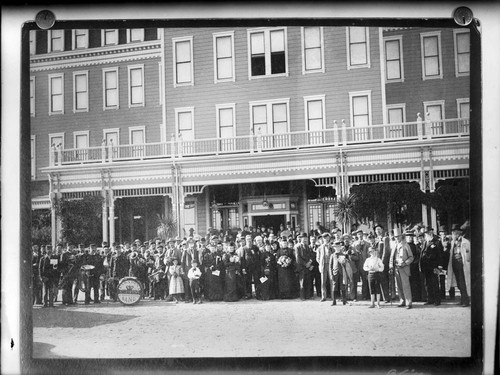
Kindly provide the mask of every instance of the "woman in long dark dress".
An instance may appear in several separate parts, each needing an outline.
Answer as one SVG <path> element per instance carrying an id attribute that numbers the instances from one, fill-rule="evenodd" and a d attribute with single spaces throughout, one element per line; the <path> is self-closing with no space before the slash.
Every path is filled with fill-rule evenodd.
<path id="1" fill-rule="evenodd" d="M 280 243 L 280 248 L 277 253 L 278 281 L 279 298 L 284 299 L 298 298 L 298 291 L 296 286 L 295 265 L 295 258 L 293 249 L 289 248 L 287 245 L 287 241 L 283 240 Z"/>
<path id="2" fill-rule="evenodd" d="M 234 302 L 240 300 L 240 295 L 238 285 L 241 270 L 241 266 L 239 257 L 235 253 L 235 246 L 234 242 L 230 242 L 228 246 L 228 253 L 224 254 L 223 260 L 225 267 L 225 284 L 224 301 L 229 302 Z"/>
<path id="3" fill-rule="evenodd" d="M 264 250 L 261 254 L 261 265 L 262 269 L 261 272 L 262 276 L 261 289 L 261 294 L 260 299 L 265 300 L 276 299 L 276 279 L 275 275 L 276 267 L 276 259 L 272 252 L 272 247 L 268 240 L 264 246 Z"/>
<path id="4" fill-rule="evenodd" d="M 224 298 L 224 282 L 225 270 L 224 263 L 222 259 L 223 254 L 221 248 L 217 247 L 218 248 L 211 247 L 210 250 L 212 251 L 208 258 L 209 266 L 208 271 L 206 275 L 206 279 L 208 280 L 208 295 L 205 297 L 210 301 L 222 301 Z"/>

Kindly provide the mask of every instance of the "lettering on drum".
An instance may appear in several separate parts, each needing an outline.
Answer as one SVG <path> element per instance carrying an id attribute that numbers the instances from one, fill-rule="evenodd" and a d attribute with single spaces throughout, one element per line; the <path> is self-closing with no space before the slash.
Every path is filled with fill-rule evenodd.
<path id="1" fill-rule="evenodd" d="M 141 299 L 142 295 L 142 288 L 140 284 L 137 279 L 133 278 L 122 279 L 119 283 L 118 288 L 118 298 L 123 304 L 130 305 L 136 303 Z"/>

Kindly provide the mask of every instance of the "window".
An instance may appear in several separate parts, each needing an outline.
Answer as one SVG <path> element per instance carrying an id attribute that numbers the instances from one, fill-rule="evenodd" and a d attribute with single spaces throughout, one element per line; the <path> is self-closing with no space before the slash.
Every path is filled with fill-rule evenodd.
<path id="1" fill-rule="evenodd" d="M 89 110 L 88 101 L 88 71 L 84 71 L 80 72 L 73 72 L 74 97 L 74 101 L 73 112 L 86 112 Z"/>
<path id="2" fill-rule="evenodd" d="M 442 78 L 441 44 L 441 36 L 440 32 L 429 32 L 427 33 L 421 33 L 421 45 L 422 67 L 422 76 L 423 80 L 429 79 Z"/>
<path id="3" fill-rule="evenodd" d="M 443 99 L 438 101 L 434 101 L 424 102 L 424 110 L 426 123 L 430 125 L 430 133 L 433 135 L 443 134 L 444 131 L 443 122 L 442 120 L 445 119 L 445 115 L 444 111 L 445 107 L 445 103 Z"/>
<path id="4" fill-rule="evenodd" d="M 369 39 L 369 27 L 348 27 L 346 33 L 347 31 L 347 47 L 348 69 L 355 68 L 370 68 Z"/>
<path id="5" fill-rule="evenodd" d="M 458 118 L 463 119 L 469 119 L 470 115 L 470 105 L 469 98 L 460 98 L 458 99 L 457 100 L 457 110 Z"/>
<path id="6" fill-rule="evenodd" d="M 75 29 L 72 34 L 73 38 L 72 43 L 73 41 L 73 49 L 83 49 L 88 48 L 88 43 L 89 39 L 88 34 L 88 30 L 86 29 Z"/>
<path id="7" fill-rule="evenodd" d="M 31 177 L 32 179 L 36 179 L 36 137 L 35 135 L 31 135 L 31 149 L 30 153 L 31 157 Z"/>
<path id="8" fill-rule="evenodd" d="M 249 62 L 249 78 L 262 76 L 279 75 L 287 75 L 287 58 L 286 51 L 287 47 L 286 43 L 287 39 L 286 32 L 286 28 L 275 28 L 277 29 L 248 30 L 249 50 L 250 59 Z"/>
<path id="9" fill-rule="evenodd" d="M 187 107 L 185 108 L 179 108 L 175 109 L 175 117 L 177 132 L 182 138 L 185 141 L 194 139 L 194 120 L 193 122 L 194 114 L 194 107 Z"/>
<path id="10" fill-rule="evenodd" d="M 74 148 L 76 149 L 75 154 L 75 160 L 80 161 L 87 160 L 88 158 L 89 136 L 89 131 L 77 131 L 73 133 Z"/>
<path id="11" fill-rule="evenodd" d="M 64 51 L 64 30 L 49 30 L 48 33 L 48 52 L 55 52 Z"/>
<path id="12" fill-rule="evenodd" d="M 112 145 L 113 146 L 118 146 L 119 144 L 119 128 L 114 128 L 110 129 L 104 129 L 103 132 L 103 139 L 105 140 L 105 144 L 108 146 Z"/>
<path id="13" fill-rule="evenodd" d="M 220 141 L 220 149 L 223 151 L 235 150 L 235 105 L 233 102 L 232 104 L 216 105 L 216 117 L 218 129 L 218 136 L 221 140 Z"/>
<path id="14" fill-rule="evenodd" d="M 128 69 L 129 91 L 129 107 L 138 106 L 144 106 L 144 65 L 138 65 L 136 66 L 129 66 Z"/>
<path id="15" fill-rule="evenodd" d="M 397 37 L 384 38 L 384 42 L 385 62 L 386 82 L 404 82 L 403 50 L 402 52 L 402 36 L 395 36 Z"/>
<path id="16" fill-rule="evenodd" d="M 309 73 L 324 72 L 323 34 L 323 27 L 301 27 L 302 36 L 303 56 L 303 74 Z"/>
<path id="17" fill-rule="evenodd" d="M 132 146 L 132 157 L 141 157 L 144 155 L 145 133 L 145 126 L 139 126 L 135 127 L 129 127 L 129 139 Z"/>
<path id="18" fill-rule="evenodd" d="M 454 30 L 455 64 L 456 77 L 463 76 L 468 76 L 470 72 L 470 34 L 469 30 Z"/>
<path id="19" fill-rule="evenodd" d="M 30 113 L 31 117 L 34 117 L 35 115 L 35 102 L 36 104 L 35 97 L 35 77 L 30 77 Z"/>
<path id="20" fill-rule="evenodd" d="M 179 38 L 173 39 L 173 43 L 174 73 L 174 87 L 194 84 L 193 71 L 193 61 L 192 57 L 193 53 L 192 46 L 193 40 L 192 36 L 187 38 Z"/>
<path id="21" fill-rule="evenodd" d="M 64 133 L 52 133 L 54 134 L 49 134 L 49 155 L 50 165 L 54 165 L 58 163 L 60 161 L 59 156 L 60 156 L 58 151 L 63 150 L 64 148 Z"/>
<path id="22" fill-rule="evenodd" d="M 387 118 L 388 124 L 393 126 L 388 126 L 385 135 L 388 138 L 399 138 L 409 134 L 410 129 L 402 124 L 406 122 L 406 104 L 394 104 L 392 105 L 387 105 Z M 412 124 L 411 129 L 411 134 L 416 135 L 417 130 Z"/>
<path id="23" fill-rule="evenodd" d="M 350 101 L 351 125 L 354 128 L 361 128 L 359 129 L 353 129 L 352 132 L 353 136 L 353 140 L 367 140 L 369 136 L 369 132 L 367 127 L 371 125 L 371 91 L 365 91 L 361 92 L 357 92 L 349 93 Z"/>
<path id="24" fill-rule="evenodd" d="M 254 136 L 256 136 L 257 144 L 255 145 L 258 149 L 263 148 L 284 147 L 288 145 L 288 138 L 285 133 L 289 132 L 289 98 L 285 99 L 279 99 L 271 101 L 250 102 L 250 108 L 251 124 Z"/>
<path id="25" fill-rule="evenodd" d="M 36 31 L 34 30 L 30 30 L 29 33 L 29 41 L 30 55 L 35 55 L 36 53 Z"/>
<path id="26" fill-rule="evenodd" d="M 127 41 L 128 43 L 135 42 L 140 42 L 144 41 L 144 29 L 140 28 L 136 29 L 128 29 L 127 32 Z"/>
<path id="27" fill-rule="evenodd" d="M 306 127 L 306 131 L 308 131 L 309 141 L 310 144 L 319 144 L 324 142 L 323 136 L 324 137 L 323 131 L 325 128 L 325 95 L 320 96 L 316 96 L 304 97 L 305 117 Z"/>
<path id="28" fill-rule="evenodd" d="M 223 33 L 213 34 L 214 46 L 214 82 L 235 81 L 234 66 L 235 63 L 234 58 L 234 32 L 229 33 Z"/>
<path id="29" fill-rule="evenodd" d="M 49 115 L 58 114 L 64 114 L 64 74 L 52 74 L 48 76 L 49 80 Z"/>
<path id="30" fill-rule="evenodd" d="M 103 107 L 105 109 L 115 109 L 119 108 L 119 99 L 118 72 L 118 68 L 109 68 L 107 69 L 103 69 L 103 89 L 104 91 L 103 96 L 104 100 Z"/>
<path id="31" fill-rule="evenodd" d="M 102 30 L 102 45 L 104 46 L 113 45 L 117 45 L 118 43 L 118 29 L 106 29 Z"/>

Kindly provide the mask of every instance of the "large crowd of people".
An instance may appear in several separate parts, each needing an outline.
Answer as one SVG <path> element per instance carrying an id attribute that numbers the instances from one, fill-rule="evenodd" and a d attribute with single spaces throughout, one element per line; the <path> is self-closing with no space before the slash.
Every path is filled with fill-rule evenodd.
<path id="1" fill-rule="evenodd" d="M 307 300 L 316 297 L 322 302 L 329 300 L 332 305 L 355 305 L 359 301 L 369 301 L 370 309 L 399 299 L 398 306 L 410 309 L 414 301 L 437 306 L 445 299 L 455 301 L 455 289 L 460 291 L 459 306 L 470 306 L 470 244 L 467 226 L 452 225 L 450 235 L 441 227 L 436 235 L 433 228 L 418 225 L 402 233 L 396 229 L 388 232 L 380 225 L 376 225 L 370 230 L 354 227 L 349 233 L 343 233 L 338 227 L 328 231 L 318 223 L 310 233 L 298 232 L 288 222 L 275 233 L 271 228 L 242 228 L 233 235 L 209 230 L 204 237 L 196 235 L 183 238 L 155 239 L 145 242 L 103 244 L 77 245 L 59 243 L 56 247 L 33 245 L 33 304 L 54 307 L 60 294 L 63 306 L 76 305 L 82 292 L 85 304 L 118 301 L 117 285 L 125 277 L 133 277 L 142 285 L 143 298 L 200 304 L 204 301 L 223 301 L 230 302 L 255 298 L 259 300 L 284 299 Z"/>

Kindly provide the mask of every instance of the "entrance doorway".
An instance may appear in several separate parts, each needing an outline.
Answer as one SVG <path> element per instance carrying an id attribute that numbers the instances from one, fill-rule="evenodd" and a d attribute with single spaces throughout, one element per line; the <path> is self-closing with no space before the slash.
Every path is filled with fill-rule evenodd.
<path id="1" fill-rule="evenodd" d="M 275 215 L 267 214 L 269 215 L 253 216 L 252 221 L 253 228 L 265 226 L 267 228 L 273 228 L 275 235 L 278 231 L 281 224 L 285 225 L 286 223 L 286 215 Z"/>

